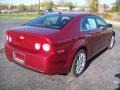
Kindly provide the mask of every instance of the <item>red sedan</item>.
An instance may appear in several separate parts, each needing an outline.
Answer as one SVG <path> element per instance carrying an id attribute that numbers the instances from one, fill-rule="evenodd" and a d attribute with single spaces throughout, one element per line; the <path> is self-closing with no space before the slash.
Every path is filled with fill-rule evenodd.
<path id="1" fill-rule="evenodd" d="M 96 15 L 88 14 L 75 13 L 71 12 L 68 13 L 62 12 L 58 13 L 51 13 L 46 15 L 40 16 L 28 22 L 22 26 L 17 27 L 11 29 L 6 32 L 6 38 L 7 38 L 5 46 L 6 55 L 9 60 L 15 63 L 30 69 L 43 73 L 51 75 L 49 74 L 63 74 L 71 72 L 71 74 L 77 77 L 78 76 L 82 74 L 86 67 L 86 62 L 91 58 L 101 51 L 106 48 L 111 48 L 114 46 L 115 38 L 115 33 L 112 29 L 112 25 L 111 24 L 107 24 L 103 19 Z"/>

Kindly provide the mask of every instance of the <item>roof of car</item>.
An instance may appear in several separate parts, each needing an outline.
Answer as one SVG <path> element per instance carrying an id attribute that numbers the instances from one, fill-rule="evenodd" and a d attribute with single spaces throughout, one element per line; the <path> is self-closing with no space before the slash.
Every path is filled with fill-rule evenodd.
<path id="1" fill-rule="evenodd" d="M 54 12 L 52 13 L 56 13 L 69 16 L 75 17 L 78 16 L 84 16 L 91 15 L 95 15 L 93 14 L 87 13 L 75 12 Z"/>

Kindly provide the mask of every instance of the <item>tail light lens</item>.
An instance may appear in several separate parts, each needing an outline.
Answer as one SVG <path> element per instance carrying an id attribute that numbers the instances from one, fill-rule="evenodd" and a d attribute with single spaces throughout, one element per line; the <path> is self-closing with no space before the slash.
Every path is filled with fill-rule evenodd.
<path id="1" fill-rule="evenodd" d="M 10 42 L 12 42 L 12 37 L 7 34 L 6 35 L 6 39 Z"/>
<path id="2" fill-rule="evenodd" d="M 8 38 L 9 42 L 12 42 L 12 37 L 9 36 Z"/>
<path id="3" fill-rule="evenodd" d="M 43 50 L 47 52 L 50 51 L 50 44 L 43 44 L 42 47 Z"/>
<path id="4" fill-rule="evenodd" d="M 9 40 L 8 34 L 7 36 L 6 34 L 6 39 Z"/>
<path id="5" fill-rule="evenodd" d="M 41 44 L 37 43 L 35 43 L 35 48 L 36 50 L 40 50 Z"/>
<path id="6" fill-rule="evenodd" d="M 48 38 L 44 37 L 43 37 L 41 41 L 42 48 L 41 48 L 43 52 L 52 52 L 52 47 L 51 42 Z"/>
<path id="7" fill-rule="evenodd" d="M 51 42 L 48 38 L 44 37 L 43 37 L 40 42 L 41 43 L 35 43 L 35 49 L 38 50 L 39 50 L 39 51 L 44 53 L 45 52 L 53 53 L 53 49 L 51 43 Z"/>

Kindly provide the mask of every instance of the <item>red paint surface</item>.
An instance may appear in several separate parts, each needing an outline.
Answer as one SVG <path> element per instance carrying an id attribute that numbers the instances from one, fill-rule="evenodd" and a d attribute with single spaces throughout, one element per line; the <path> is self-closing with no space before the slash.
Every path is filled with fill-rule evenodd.
<path id="1" fill-rule="evenodd" d="M 80 14 L 76 13 L 72 14 L 69 13 L 64 15 L 72 16 L 73 18 L 65 27 L 60 30 L 47 28 L 39 27 L 26 26 L 22 26 L 10 29 L 11 30 L 8 30 L 6 34 L 12 37 L 12 39 L 13 39 L 11 43 L 7 41 L 6 40 L 5 49 L 7 58 L 11 61 L 19 64 L 25 67 L 27 67 L 40 72 L 47 74 L 59 74 L 66 73 L 70 72 L 71 66 L 75 55 L 80 48 L 84 48 L 87 54 L 87 59 L 89 59 L 96 54 L 108 46 L 109 44 L 110 39 L 112 35 L 112 31 L 106 30 L 101 30 L 87 31 L 81 32 L 80 29 L 80 22 L 81 18 L 86 17 L 84 16 L 89 16 L 89 14 Z M 50 45 L 50 51 L 48 52 L 43 51 L 42 48 L 39 50 L 35 50 L 35 43 L 40 43 L 42 46 L 42 43 L 49 43 Z M 22 55 L 25 55 L 25 63 L 23 64 L 16 61 L 13 56 L 13 52 L 17 52 L 18 53 L 16 56 L 21 59 L 23 59 L 24 56 Z M 24 37 L 24 39 L 20 39 L 20 35 Z M 88 34 L 92 36 L 87 36 Z M 18 54 L 20 53 L 22 53 L 22 54 Z M 45 42 L 43 41 L 46 40 Z"/>

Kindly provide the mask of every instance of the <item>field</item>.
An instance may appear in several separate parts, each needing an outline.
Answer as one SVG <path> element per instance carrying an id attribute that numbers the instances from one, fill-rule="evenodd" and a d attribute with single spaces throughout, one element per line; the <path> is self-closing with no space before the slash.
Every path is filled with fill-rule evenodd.
<path id="1" fill-rule="evenodd" d="M 8 14 L 0 14 L 0 18 L 9 19 L 9 18 L 14 19 L 26 19 L 26 20 L 34 18 L 40 15 L 37 14 L 39 13 L 15 13 L 11 14 L 12 13 Z"/>

